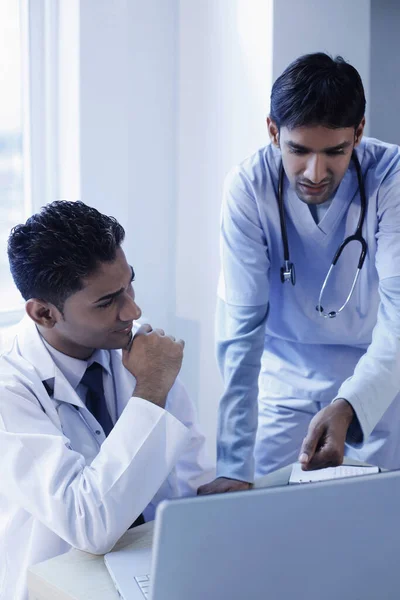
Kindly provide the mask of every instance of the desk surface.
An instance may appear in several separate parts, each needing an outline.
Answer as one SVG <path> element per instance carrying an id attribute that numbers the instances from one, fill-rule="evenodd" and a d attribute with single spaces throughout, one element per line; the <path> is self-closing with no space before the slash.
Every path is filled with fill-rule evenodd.
<path id="1" fill-rule="evenodd" d="M 29 600 L 121 600 L 104 564 L 103 557 L 73 549 L 66 553 L 32 567 L 28 574 Z M 114 548 L 121 548 L 136 541 L 147 544 L 151 546 L 153 530 L 153 522 L 149 522 L 126 533 Z"/>
<path id="2" fill-rule="evenodd" d="M 29 600 L 119 600 L 119 596 L 104 564 L 103 557 L 73 549 L 64 554 L 36 565 L 29 570 L 28 576 Z M 115 546 L 116 549 L 131 544 L 136 541 L 150 546 L 152 541 L 153 521 L 128 531 Z M 291 470 L 291 466 L 279 470 L 258 480 L 254 487 L 259 488 L 287 484 Z"/>

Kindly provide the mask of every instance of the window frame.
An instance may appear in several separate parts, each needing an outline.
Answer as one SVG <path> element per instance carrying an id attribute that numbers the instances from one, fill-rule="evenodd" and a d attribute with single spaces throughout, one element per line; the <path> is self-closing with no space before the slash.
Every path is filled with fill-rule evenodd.
<path id="1" fill-rule="evenodd" d="M 58 199 L 77 200 L 80 196 L 80 174 L 79 59 L 80 11 L 79 0 L 19 0 L 21 31 L 22 122 L 23 200 L 25 219 L 44 205 Z M 23 299 L 20 306 L 0 311 L 0 328 L 12 325 L 19 321 L 25 313 Z"/>

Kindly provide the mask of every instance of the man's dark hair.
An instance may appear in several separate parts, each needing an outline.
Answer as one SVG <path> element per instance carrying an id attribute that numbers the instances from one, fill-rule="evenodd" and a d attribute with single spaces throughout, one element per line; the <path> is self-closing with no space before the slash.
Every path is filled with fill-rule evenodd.
<path id="1" fill-rule="evenodd" d="M 362 81 L 358 71 L 338 55 L 335 59 L 324 53 L 315 53 L 302 56 L 292 62 L 275 82 L 272 88 L 270 117 L 277 125 L 279 129 L 284 126 L 290 129 L 302 126 L 322 125 L 331 129 L 350 127 L 357 128 L 364 116 L 366 103 Z"/>
<path id="2" fill-rule="evenodd" d="M 66 298 L 83 288 L 83 279 L 95 272 L 101 262 L 113 262 L 116 257 L 116 251 L 120 246 L 125 236 L 124 228 L 112 217 L 106 216 L 81 202 L 56 201 L 43 207 L 38 213 L 29 218 L 25 224 L 20 224 L 13 228 L 8 239 L 8 256 L 12 275 L 15 283 L 24 299 L 37 298 L 53 304 L 62 312 Z"/>

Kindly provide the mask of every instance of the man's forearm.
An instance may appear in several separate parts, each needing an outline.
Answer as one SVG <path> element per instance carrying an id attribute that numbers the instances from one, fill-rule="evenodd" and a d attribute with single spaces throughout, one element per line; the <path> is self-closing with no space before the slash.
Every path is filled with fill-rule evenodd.
<path id="1" fill-rule="evenodd" d="M 264 346 L 265 328 L 268 306 L 248 307 L 236 307 L 219 300 L 217 307 L 217 359 L 224 381 L 225 391 L 220 401 L 218 423 L 217 464 L 217 476 L 252 482 L 254 478 L 254 460 L 253 456 L 258 417 L 258 378 L 260 370 L 260 361 Z"/>
<path id="2" fill-rule="evenodd" d="M 357 417 L 350 425 L 347 441 L 352 444 L 358 444 L 368 437 L 400 390 L 400 277 L 394 277 L 383 281 L 380 285 L 381 304 L 379 308 L 377 324 L 374 329 L 371 343 L 367 351 L 355 368 L 354 375 L 345 381 L 339 389 L 337 397 L 346 399 L 351 405 Z"/>

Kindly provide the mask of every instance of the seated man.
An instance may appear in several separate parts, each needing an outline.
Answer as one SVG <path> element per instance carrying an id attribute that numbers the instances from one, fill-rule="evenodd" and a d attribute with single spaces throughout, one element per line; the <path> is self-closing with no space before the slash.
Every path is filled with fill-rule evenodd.
<path id="1" fill-rule="evenodd" d="M 205 453 L 204 440 L 196 425 L 193 407 L 177 377 L 182 361 L 184 343 L 146 324 L 140 327 L 134 322 L 141 316 L 132 285 L 134 273 L 123 252 L 124 229 L 117 221 L 80 202 L 61 202 L 51 203 L 11 232 L 8 248 L 11 271 L 15 282 L 26 302 L 26 315 L 19 328 L 11 348 L 0 360 L 0 598 L 6 600 L 27 599 L 26 578 L 28 566 L 64 552 L 72 547 L 98 554 L 107 553 L 130 526 L 154 518 L 155 507 L 162 499 L 195 494 L 200 484 L 210 480 L 213 475 Z"/>

